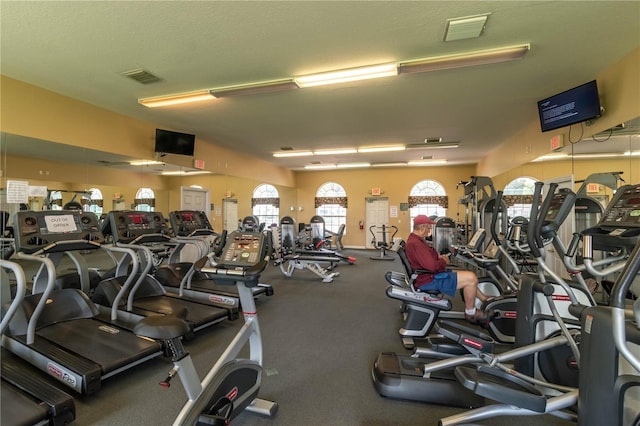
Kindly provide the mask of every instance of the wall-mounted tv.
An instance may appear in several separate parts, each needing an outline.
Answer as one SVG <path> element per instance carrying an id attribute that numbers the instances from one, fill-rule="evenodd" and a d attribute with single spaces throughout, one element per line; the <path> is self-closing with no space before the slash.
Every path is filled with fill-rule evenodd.
<path id="1" fill-rule="evenodd" d="M 601 108 L 600 104 L 597 83 L 595 80 L 589 82 L 537 102 L 542 133 L 548 131 L 597 118 L 601 115 Z"/>
<path id="2" fill-rule="evenodd" d="M 155 146 L 155 153 L 176 154 L 190 156 L 194 156 L 195 135 L 183 133 L 160 129 L 156 129 Z"/>

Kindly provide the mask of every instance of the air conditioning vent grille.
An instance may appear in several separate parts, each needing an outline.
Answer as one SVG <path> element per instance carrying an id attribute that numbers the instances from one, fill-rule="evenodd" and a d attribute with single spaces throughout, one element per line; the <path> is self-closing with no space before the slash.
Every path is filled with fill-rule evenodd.
<path id="1" fill-rule="evenodd" d="M 135 70 L 126 71 L 121 74 L 134 80 L 142 84 L 148 84 L 160 81 L 161 79 L 153 74 L 143 69 L 133 69 Z"/>

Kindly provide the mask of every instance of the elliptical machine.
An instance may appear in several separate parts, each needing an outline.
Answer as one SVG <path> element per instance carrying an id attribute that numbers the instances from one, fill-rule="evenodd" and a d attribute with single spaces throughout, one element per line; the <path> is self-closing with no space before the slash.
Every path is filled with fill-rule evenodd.
<path id="1" fill-rule="evenodd" d="M 226 425 L 244 409 L 272 417 L 277 411 L 277 403 L 257 398 L 262 379 L 262 344 L 256 307 L 251 287 L 258 285 L 260 275 L 269 263 L 270 238 L 261 233 L 235 231 L 229 235 L 228 243 L 218 264 L 214 267 L 208 267 L 206 256 L 195 264 L 199 271 L 214 276 L 217 282 L 236 286 L 239 294 L 245 323 L 203 380 L 200 382 L 191 357 L 184 347 L 180 338 L 190 327 L 185 321 L 175 316 L 149 316 L 139 322 L 134 331 L 138 335 L 162 341 L 166 355 L 173 362 L 174 367 L 160 385 L 168 388 L 173 377 L 177 374 L 185 389 L 188 399 L 173 423 L 174 426 L 202 424 Z M 237 356 L 247 343 L 249 347 L 249 359 L 242 359 Z"/>

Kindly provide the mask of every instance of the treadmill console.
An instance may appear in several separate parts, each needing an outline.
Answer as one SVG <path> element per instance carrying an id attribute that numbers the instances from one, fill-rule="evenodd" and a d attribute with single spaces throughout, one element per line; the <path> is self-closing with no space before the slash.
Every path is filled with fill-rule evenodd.
<path id="1" fill-rule="evenodd" d="M 235 231 L 227 238 L 227 244 L 218 263 L 221 266 L 240 268 L 249 268 L 259 263 L 264 259 L 266 247 L 265 244 L 265 237 L 263 233 L 255 233 L 249 232 Z"/>
<path id="2" fill-rule="evenodd" d="M 113 241 L 126 244 L 141 244 L 158 242 L 161 243 L 169 241 L 169 229 L 165 219 L 161 212 L 126 211 L 111 211 L 107 215 L 103 222 L 102 230 L 105 235 L 112 235 Z"/>
<path id="3" fill-rule="evenodd" d="M 626 185 L 617 189 L 613 198 L 609 203 L 598 225 L 584 230 L 583 235 L 592 235 L 593 246 L 595 250 L 614 251 L 621 247 L 625 247 L 632 249 L 640 239 L 640 185 Z"/>
<path id="4" fill-rule="evenodd" d="M 55 210 L 53 211 L 20 211 L 16 213 L 14 220 L 14 227 L 16 250 L 24 253 L 31 254 L 41 251 L 45 253 L 79 250 L 90 250 L 98 248 L 104 241 L 104 236 L 100 231 L 97 216 L 93 213 L 74 210 Z"/>
<path id="5" fill-rule="evenodd" d="M 213 229 L 205 213 L 202 211 L 182 210 L 184 211 L 173 211 L 169 213 L 169 221 L 173 231 L 176 236 L 186 236 L 209 235 L 213 235 Z"/>

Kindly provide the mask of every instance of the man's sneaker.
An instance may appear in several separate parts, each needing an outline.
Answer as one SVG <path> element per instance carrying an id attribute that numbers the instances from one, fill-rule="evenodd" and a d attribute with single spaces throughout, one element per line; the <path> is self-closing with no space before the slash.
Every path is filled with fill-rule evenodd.
<path id="1" fill-rule="evenodd" d="M 486 327 L 494 316 L 495 314 L 493 310 L 485 311 L 478 309 L 477 308 L 475 314 L 471 315 L 465 314 L 465 319 L 473 324 L 480 325 Z"/>

